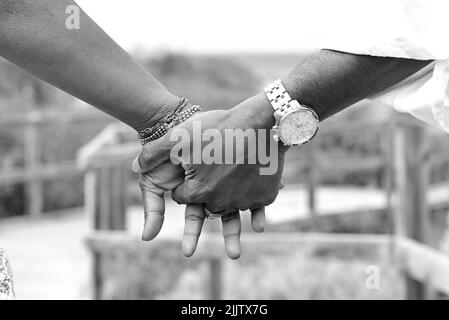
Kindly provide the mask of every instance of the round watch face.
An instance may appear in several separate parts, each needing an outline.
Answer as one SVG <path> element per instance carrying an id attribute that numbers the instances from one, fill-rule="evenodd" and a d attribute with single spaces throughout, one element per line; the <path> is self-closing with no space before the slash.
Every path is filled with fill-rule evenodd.
<path id="1" fill-rule="evenodd" d="M 279 137 L 285 144 L 291 145 L 295 145 L 302 144 L 309 141 L 315 134 L 318 128 L 319 122 L 312 112 L 306 109 L 302 109 L 291 112 L 285 115 L 280 121 L 278 129 Z"/>

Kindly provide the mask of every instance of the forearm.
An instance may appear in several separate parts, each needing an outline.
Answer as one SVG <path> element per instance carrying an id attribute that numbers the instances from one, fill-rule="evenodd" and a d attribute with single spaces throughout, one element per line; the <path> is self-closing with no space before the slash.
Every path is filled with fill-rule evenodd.
<path id="1" fill-rule="evenodd" d="M 68 30 L 65 25 L 67 6 L 75 4 L 72 0 L 1 0 L 0 5 L 0 55 L 42 79 L 98 108 L 139 130 L 158 118 L 158 114 L 167 106 L 177 104 L 177 97 L 170 93 L 148 72 L 136 62 L 95 24 L 85 13 L 81 12 L 80 30 Z"/>
<path id="2" fill-rule="evenodd" d="M 326 50 L 320 50 L 301 61 L 288 76 L 281 81 L 293 99 L 297 100 L 302 104 L 313 108 L 317 113 L 321 121 L 355 103 L 359 101 L 382 91 L 413 74 L 431 62 L 427 61 L 384 57 L 377 57 L 351 54 Z M 248 104 L 244 103 L 239 106 L 240 112 L 257 127 L 264 128 L 271 128 L 274 124 L 273 110 L 264 93 L 262 93 L 249 99 Z"/>
<path id="3" fill-rule="evenodd" d="M 302 61 L 283 81 L 286 88 L 292 96 L 302 104 L 312 107 L 317 113 L 321 121 L 355 103 L 359 101 L 382 91 L 413 74 L 431 62 L 429 61 L 360 55 L 346 53 L 328 50 L 321 50 Z"/>

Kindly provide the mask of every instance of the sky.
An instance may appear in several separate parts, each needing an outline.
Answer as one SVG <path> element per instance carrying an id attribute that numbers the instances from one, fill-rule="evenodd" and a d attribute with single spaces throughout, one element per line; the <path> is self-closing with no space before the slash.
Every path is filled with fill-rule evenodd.
<path id="1" fill-rule="evenodd" d="M 276 52 L 289 53 L 319 48 L 324 38 L 332 38 L 335 27 L 346 27 L 357 33 L 361 29 L 353 25 L 363 25 L 368 16 L 376 15 L 382 5 L 382 1 L 341 0 L 337 1 L 326 0 L 190 0 L 80 0 L 76 1 L 113 39 L 126 49 L 185 51 L 195 53 Z M 351 10 L 368 13 L 367 15 L 354 14 L 350 19 L 341 17 L 349 14 Z"/>

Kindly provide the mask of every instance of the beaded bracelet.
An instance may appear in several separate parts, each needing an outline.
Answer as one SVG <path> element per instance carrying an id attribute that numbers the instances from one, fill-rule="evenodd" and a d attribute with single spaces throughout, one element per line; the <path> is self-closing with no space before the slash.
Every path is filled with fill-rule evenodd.
<path id="1" fill-rule="evenodd" d="M 152 135 L 161 127 L 166 123 L 168 119 L 172 118 L 175 114 L 179 112 L 188 104 L 188 100 L 186 98 L 182 97 L 181 96 L 180 100 L 175 108 L 168 113 L 166 114 L 162 120 L 151 127 L 143 130 L 138 133 L 138 137 L 139 139 L 143 139 L 147 138 Z"/>
<path id="2" fill-rule="evenodd" d="M 197 104 L 185 110 L 181 111 L 187 103 L 186 99 L 182 98 L 180 102 L 174 112 L 167 116 L 164 120 L 152 127 L 144 130 L 139 133 L 138 136 L 141 141 L 141 144 L 144 145 L 150 142 L 158 139 L 165 135 L 170 129 L 174 127 L 183 122 L 189 118 L 195 113 L 201 111 L 201 109 Z"/>

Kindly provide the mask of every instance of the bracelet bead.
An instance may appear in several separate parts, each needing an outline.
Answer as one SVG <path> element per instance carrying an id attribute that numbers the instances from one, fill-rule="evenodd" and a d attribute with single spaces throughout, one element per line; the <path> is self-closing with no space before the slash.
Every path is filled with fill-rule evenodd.
<path id="1" fill-rule="evenodd" d="M 137 134 L 141 141 L 141 144 L 144 145 L 150 142 L 158 139 L 165 135 L 170 129 L 179 124 L 185 121 L 191 117 L 195 113 L 201 111 L 201 109 L 197 104 L 185 110 L 179 111 L 183 108 L 177 108 L 175 112 L 168 116 L 162 121 L 151 128 L 146 129 Z M 180 103 L 178 106 L 183 104 L 187 104 L 186 99 L 182 98 Z"/>

